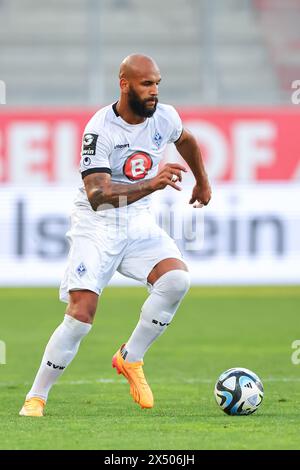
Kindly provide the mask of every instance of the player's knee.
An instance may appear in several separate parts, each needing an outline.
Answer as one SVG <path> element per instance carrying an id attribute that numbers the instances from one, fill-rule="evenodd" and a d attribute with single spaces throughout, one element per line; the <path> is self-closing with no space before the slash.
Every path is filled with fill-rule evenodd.
<path id="1" fill-rule="evenodd" d="M 92 308 L 87 307 L 87 306 L 83 308 L 75 304 L 76 305 L 69 304 L 65 313 L 71 316 L 77 320 L 84 323 L 92 323 L 94 318 L 95 312 Z"/>
<path id="2" fill-rule="evenodd" d="M 97 304 L 97 297 L 90 295 L 86 295 L 86 293 L 82 294 L 81 292 L 78 291 L 74 292 L 70 292 L 70 302 L 67 308 L 66 313 L 81 322 L 86 323 L 92 323 L 96 312 Z"/>
<path id="3" fill-rule="evenodd" d="M 189 272 L 183 270 L 177 269 L 179 270 L 175 270 L 169 271 L 159 278 L 154 285 L 154 286 L 160 293 L 170 295 L 174 301 L 178 301 L 186 294 L 189 289 L 190 285 L 190 276 Z"/>
<path id="4" fill-rule="evenodd" d="M 174 270 L 173 273 L 174 273 L 170 280 L 169 288 L 172 293 L 179 299 L 180 299 L 186 294 L 190 287 L 190 276 L 189 272 L 182 270 Z"/>

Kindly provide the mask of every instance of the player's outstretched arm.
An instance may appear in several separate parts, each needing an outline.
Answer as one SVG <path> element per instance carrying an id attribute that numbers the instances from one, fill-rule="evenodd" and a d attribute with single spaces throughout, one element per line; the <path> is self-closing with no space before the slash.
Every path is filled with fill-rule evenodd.
<path id="1" fill-rule="evenodd" d="M 207 205 L 211 198 L 211 189 L 205 169 L 201 153 L 197 142 L 194 136 L 188 131 L 184 129 L 180 138 L 175 144 L 178 151 L 186 162 L 187 162 L 193 173 L 196 181 L 196 183 L 193 189 L 192 196 L 189 202 L 190 204 L 194 204 L 194 207 L 200 207 L 203 205 Z"/>
<path id="2" fill-rule="evenodd" d="M 186 170 L 181 164 L 166 164 L 154 178 L 131 184 L 125 184 L 115 183 L 111 181 L 111 176 L 106 173 L 93 173 L 84 177 L 84 183 L 87 195 L 92 208 L 96 211 L 107 208 L 107 204 L 117 207 L 130 204 L 148 195 L 157 190 L 163 189 L 167 186 L 170 186 L 177 190 L 182 189 L 175 183 L 182 180 L 181 172 Z"/>

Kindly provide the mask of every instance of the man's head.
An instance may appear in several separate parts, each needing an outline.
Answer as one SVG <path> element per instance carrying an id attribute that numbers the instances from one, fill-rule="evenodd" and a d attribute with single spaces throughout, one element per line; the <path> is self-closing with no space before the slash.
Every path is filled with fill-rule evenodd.
<path id="1" fill-rule="evenodd" d="M 159 68 L 152 58 L 144 55 L 136 54 L 132 54 L 125 58 L 121 63 L 119 75 L 120 81 L 121 95 L 126 96 L 128 105 L 133 113 L 141 117 L 151 117 L 155 112 L 158 100 L 158 86 L 161 80 Z"/>

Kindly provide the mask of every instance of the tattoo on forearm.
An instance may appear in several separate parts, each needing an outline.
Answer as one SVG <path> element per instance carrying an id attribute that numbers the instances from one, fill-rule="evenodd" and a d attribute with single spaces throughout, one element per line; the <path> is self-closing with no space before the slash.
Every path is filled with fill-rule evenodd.
<path id="1" fill-rule="evenodd" d="M 107 205 L 110 205 L 114 207 L 118 207 L 130 204 L 148 195 L 153 191 L 150 187 L 149 180 L 145 181 L 132 184 L 124 184 L 112 183 L 108 191 L 97 189 L 94 193 L 92 198 L 90 202 L 93 210 L 103 210 L 108 208 Z"/>

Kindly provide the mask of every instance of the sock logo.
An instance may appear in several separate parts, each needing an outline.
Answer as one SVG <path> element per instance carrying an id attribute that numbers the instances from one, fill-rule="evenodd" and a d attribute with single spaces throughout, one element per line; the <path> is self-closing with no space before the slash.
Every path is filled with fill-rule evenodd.
<path id="1" fill-rule="evenodd" d="M 49 361 L 47 361 L 47 364 L 50 368 L 52 365 L 53 369 L 57 369 L 62 370 L 66 367 L 62 366 L 56 365 Z"/>
<path id="2" fill-rule="evenodd" d="M 157 324 L 158 324 L 163 327 L 163 326 L 167 326 L 171 323 L 163 323 L 154 319 L 153 318 L 152 323 Z"/>

